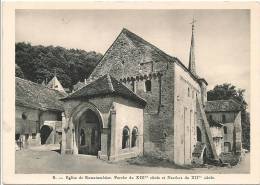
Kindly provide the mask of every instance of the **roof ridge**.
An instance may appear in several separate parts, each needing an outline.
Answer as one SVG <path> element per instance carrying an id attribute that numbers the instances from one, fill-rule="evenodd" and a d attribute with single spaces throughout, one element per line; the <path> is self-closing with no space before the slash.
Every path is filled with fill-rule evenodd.
<path id="1" fill-rule="evenodd" d="M 25 79 L 18 77 L 14 77 L 16 78 L 23 81 L 30 83 L 33 85 L 35 85 L 43 88 L 46 89 L 56 92 L 61 93 L 59 94 L 63 94 L 63 93 L 55 89 L 53 89 L 44 85 L 38 83 Z"/>
<path id="2" fill-rule="evenodd" d="M 175 56 L 172 56 L 168 54 L 164 51 L 162 50 L 158 47 L 148 41 L 147 41 L 140 36 L 132 32 L 125 28 L 123 28 L 120 34 L 123 33 L 127 33 L 123 35 L 126 35 L 130 40 L 132 39 L 128 37 L 127 34 L 131 34 L 139 39 L 146 44 L 147 44 L 151 47 L 162 57 L 167 61 L 174 60 L 174 62 L 175 62 L 185 68 L 192 76 L 193 77 L 194 77 L 197 81 L 199 77 L 198 75 L 196 76 L 193 74 L 191 72 L 180 60 L 180 59 Z"/>

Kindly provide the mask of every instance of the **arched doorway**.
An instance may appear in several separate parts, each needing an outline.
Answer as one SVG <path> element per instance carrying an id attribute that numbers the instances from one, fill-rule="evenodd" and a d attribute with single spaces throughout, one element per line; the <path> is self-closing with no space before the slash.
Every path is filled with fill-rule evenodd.
<path id="1" fill-rule="evenodd" d="M 41 144 L 50 144 L 48 141 L 48 139 L 50 136 L 53 130 L 53 129 L 52 127 L 47 125 L 43 125 L 41 128 L 40 133 L 41 140 Z"/>
<path id="2" fill-rule="evenodd" d="M 101 150 L 101 125 L 99 120 L 98 117 L 95 112 L 89 109 L 87 109 L 80 117 L 79 119 L 77 131 L 77 138 L 78 142 L 77 143 L 78 149 L 78 153 L 80 154 L 93 155 L 97 155 L 99 150 Z"/>

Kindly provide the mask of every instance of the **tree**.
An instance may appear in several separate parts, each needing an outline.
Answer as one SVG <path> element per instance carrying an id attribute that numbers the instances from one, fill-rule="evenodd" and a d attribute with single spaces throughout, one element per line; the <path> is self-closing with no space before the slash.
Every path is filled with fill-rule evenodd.
<path id="1" fill-rule="evenodd" d="M 243 104 L 243 106 L 247 106 L 247 104 L 244 98 L 245 89 L 235 89 L 237 88 L 233 85 L 229 83 L 225 83 L 221 85 L 217 85 L 213 88 L 214 89 L 207 92 L 207 98 L 209 101 L 216 100 L 226 100 L 232 98 Z"/>
<path id="2" fill-rule="evenodd" d="M 88 52 L 83 50 L 75 49 L 68 49 L 58 46 L 57 47 L 49 46 L 46 47 L 41 45 L 33 46 L 29 43 L 21 42 L 15 44 L 15 63 L 21 68 L 16 68 L 18 72 L 16 72 L 19 77 L 24 78 L 37 83 L 41 83 L 42 81 L 47 79 L 49 82 L 54 75 L 54 69 L 56 69 L 56 74 L 62 85 L 66 88 L 70 88 L 79 81 L 82 81 L 89 76 L 100 59 L 101 59 L 102 55 L 93 51 Z"/>
<path id="3" fill-rule="evenodd" d="M 19 66 L 17 65 L 15 65 L 15 76 L 17 77 L 24 78 L 24 76 L 23 72 Z"/>
<path id="4" fill-rule="evenodd" d="M 236 100 L 242 104 L 241 118 L 242 126 L 242 144 L 243 148 L 250 150 L 250 113 L 246 111 L 247 106 L 247 102 L 245 100 L 244 96 L 245 90 L 243 89 L 237 89 L 234 85 L 227 83 L 225 83 L 221 85 L 217 85 L 213 88 L 214 89 L 207 92 L 207 97 L 208 101 L 219 100 L 227 100 L 232 98 Z"/>

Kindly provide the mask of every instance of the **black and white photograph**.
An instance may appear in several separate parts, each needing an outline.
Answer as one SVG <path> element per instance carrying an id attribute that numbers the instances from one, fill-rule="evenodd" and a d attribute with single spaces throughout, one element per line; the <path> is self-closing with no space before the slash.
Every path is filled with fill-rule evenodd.
<path id="1" fill-rule="evenodd" d="M 251 25 L 251 9 L 144 9 L 136 8 L 108 9 L 94 9 L 23 8 L 15 10 L 14 19 L 14 61 L 9 60 L 15 68 L 14 81 L 14 116 L 12 144 L 8 148 L 14 152 L 14 175 L 51 174 L 52 179 L 73 179 L 73 174 L 100 174 L 101 178 L 124 179 L 123 174 L 139 174 L 141 179 L 157 178 L 148 174 L 171 174 L 164 177 L 170 182 L 179 178 L 178 174 L 192 174 L 199 178 L 212 178 L 214 174 L 234 174 L 249 175 L 252 171 L 250 163 L 253 159 L 251 153 L 252 146 L 251 101 Z M 72 176 L 62 176 L 58 174 L 72 174 Z M 206 177 L 199 174 L 210 175 Z"/>

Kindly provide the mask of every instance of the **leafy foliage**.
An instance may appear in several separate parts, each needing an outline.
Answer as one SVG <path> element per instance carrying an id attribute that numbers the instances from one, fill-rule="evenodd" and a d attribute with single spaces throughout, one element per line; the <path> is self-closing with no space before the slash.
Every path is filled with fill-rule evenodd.
<path id="1" fill-rule="evenodd" d="M 15 62 L 17 66 L 16 69 L 16 76 L 30 80 L 37 83 L 41 83 L 45 80 L 50 81 L 54 75 L 55 71 L 58 78 L 62 85 L 66 88 L 70 88 L 79 81 L 82 81 L 89 76 L 92 71 L 97 64 L 100 59 L 101 59 L 102 55 L 93 51 L 87 52 L 83 50 L 75 49 L 66 49 L 62 47 L 56 46 L 58 47 L 48 46 L 46 47 L 41 45 L 33 46 L 29 43 L 20 42 L 15 44 L 15 56 L 16 54 Z"/>
<path id="2" fill-rule="evenodd" d="M 227 100 L 231 98 L 232 98 L 240 102 L 245 106 L 247 106 L 247 104 L 245 100 L 244 99 L 244 94 L 245 90 L 243 89 L 235 89 L 237 88 L 233 85 L 228 83 L 225 83 L 221 85 L 216 85 L 213 90 L 208 91 L 207 94 L 207 98 L 209 101 L 216 100 Z"/>
<path id="3" fill-rule="evenodd" d="M 24 76 L 23 72 L 19 66 L 17 65 L 15 65 L 15 76 L 22 78 L 24 78 Z"/>
<path id="4" fill-rule="evenodd" d="M 213 90 L 208 91 L 207 95 L 207 99 L 210 101 L 215 100 L 226 100 L 232 98 L 242 103 L 244 108 L 241 113 L 242 127 L 242 142 L 243 148 L 250 150 L 250 113 L 246 111 L 247 103 L 244 98 L 245 89 L 237 89 L 235 86 L 228 83 L 225 83 L 221 85 L 216 85 L 213 89 Z"/>

